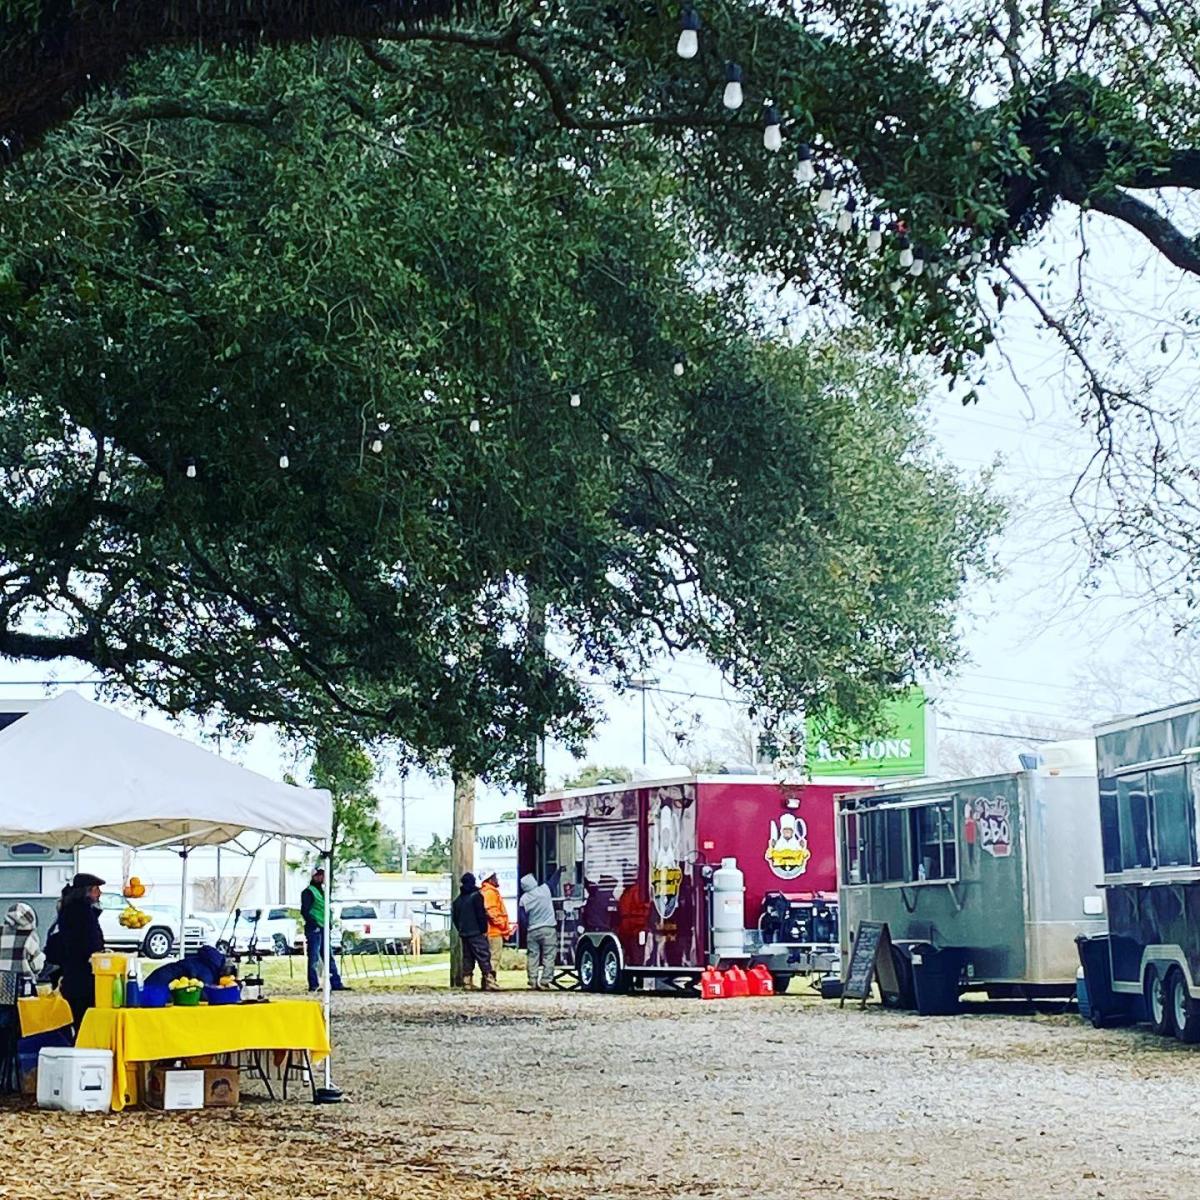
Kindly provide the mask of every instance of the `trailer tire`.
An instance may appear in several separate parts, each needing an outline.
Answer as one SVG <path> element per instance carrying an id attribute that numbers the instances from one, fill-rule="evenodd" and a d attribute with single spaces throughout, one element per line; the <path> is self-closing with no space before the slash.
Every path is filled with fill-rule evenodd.
<path id="1" fill-rule="evenodd" d="M 772 978 L 774 994 L 779 995 L 785 994 L 788 990 L 793 978 L 792 974 L 788 973 L 773 973 Z"/>
<path id="2" fill-rule="evenodd" d="M 609 994 L 623 994 L 629 990 L 629 978 L 622 965 L 620 954 L 616 945 L 611 942 L 605 942 L 599 954 L 599 990 Z"/>
<path id="3" fill-rule="evenodd" d="M 1174 1031 L 1171 1013 L 1171 1005 L 1168 991 L 1163 975 L 1157 967 L 1152 965 L 1148 970 L 1145 986 L 1146 1011 L 1152 1028 L 1157 1033 L 1164 1036 L 1171 1036 Z"/>
<path id="4" fill-rule="evenodd" d="M 589 944 L 585 944 L 580 948 L 577 959 L 577 970 L 581 988 L 586 991 L 596 992 L 600 990 L 600 965 L 595 947 Z"/>
<path id="5" fill-rule="evenodd" d="M 1188 1044 L 1200 1043 L 1200 1004 L 1191 997 L 1185 975 L 1181 969 L 1175 967 L 1167 974 L 1166 987 L 1175 1035 L 1179 1041 Z"/>

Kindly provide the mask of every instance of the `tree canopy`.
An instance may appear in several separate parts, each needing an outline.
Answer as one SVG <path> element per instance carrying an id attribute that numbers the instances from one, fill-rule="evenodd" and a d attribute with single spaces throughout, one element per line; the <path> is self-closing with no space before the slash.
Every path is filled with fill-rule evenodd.
<path id="1" fill-rule="evenodd" d="M 418 760 L 504 781 L 528 771 L 532 736 L 580 737 L 595 716 L 578 671 L 622 679 L 660 647 L 698 649 L 759 698 L 764 722 L 809 706 L 858 715 L 923 668 L 954 660 L 954 604 L 998 517 L 993 503 L 929 459 L 920 428 L 921 384 L 876 353 L 871 332 L 797 341 L 775 323 L 764 330 L 744 278 L 698 259 L 675 159 L 638 135 L 583 147 L 561 128 L 532 129 L 494 74 L 460 53 L 410 49 L 384 67 L 353 46 L 222 58 L 166 53 L 136 66 L 122 95 L 101 97 L 5 174 L 0 264 L 0 654 L 32 658 L 77 657 L 167 712 L 222 710 L 235 720 L 401 740 Z M 533 609 L 545 608 L 549 643 L 529 636 Z"/>

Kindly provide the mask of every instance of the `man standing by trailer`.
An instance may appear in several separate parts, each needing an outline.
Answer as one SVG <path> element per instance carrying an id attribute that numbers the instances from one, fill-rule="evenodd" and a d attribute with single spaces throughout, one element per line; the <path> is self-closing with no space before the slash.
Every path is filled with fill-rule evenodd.
<path id="1" fill-rule="evenodd" d="M 323 867 L 317 866 L 301 896 L 301 912 L 303 920 L 307 955 L 307 979 L 309 992 L 316 992 L 320 986 L 320 969 L 323 959 L 326 906 L 325 881 L 325 871 Z M 330 952 L 330 981 L 332 990 L 350 990 L 341 980 L 335 956 Z"/>
<path id="2" fill-rule="evenodd" d="M 520 880 L 519 920 L 526 930 L 528 987 L 533 990 L 549 990 L 553 984 L 557 951 L 557 921 L 552 894 L 547 884 L 538 885 L 535 875 L 527 874 Z"/>

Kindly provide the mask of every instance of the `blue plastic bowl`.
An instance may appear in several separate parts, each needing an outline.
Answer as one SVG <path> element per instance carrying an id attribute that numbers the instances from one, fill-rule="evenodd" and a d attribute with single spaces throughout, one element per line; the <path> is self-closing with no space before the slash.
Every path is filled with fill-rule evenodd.
<path id="1" fill-rule="evenodd" d="M 142 986 L 140 992 L 139 1007 L 148 1008 L 160 1008 L 167 1007 L 171 1002 L 171 991 L 165 986 L 147 984 Z"/>
<path id="2" fill-rule="evenodd" d="M 239 985 L 225 987 L 209 986 L 204 987 L 204 998 L 211 1005 L 236 1004 L 240 1002 L 241 996 L 241 989 Z"/>

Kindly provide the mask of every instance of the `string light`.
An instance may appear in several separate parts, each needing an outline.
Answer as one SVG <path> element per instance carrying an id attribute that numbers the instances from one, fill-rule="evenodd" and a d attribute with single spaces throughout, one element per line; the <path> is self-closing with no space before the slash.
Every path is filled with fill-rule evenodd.
<path id="1" fill-rule="evenodd" d="M 727 109 L 736 110 L 742 106 L 744 99 L 742 83 L 742 69 L 737 63 L 729 62 L 726 67 L 726 84 L 723 96 L 723 104 Z"/>
<path id="2" fill-rule="evenodd" d="M 108 472 L 102 468 L 97 475 L 97 483 L 102 486 L 108 485 L 111 481 L 111 479 Z"/>
<path id="3" fill-rule="evenodd" d="M 914 257 L 909 238 L 903 234 L 898 238 L 899 256 L 898 260 L 900 267 L 905 268 L 911 267 L 914 261 Z"/>
<path id="4" fill-rule="evenodd" d="M 700 28 L 700 18 L 695 9 L 689 7 L 684 9 L 681 20 L 681 30 L 676 48 L 678 57 L 689 60 L 697 55 L 699 47 L 698 35 Z"/>
<path id="5" fill-rule="evenodd" d="M 581 398 L 580 393 L 571 393 L 569 403 L 572 408 L 578 408 L 581 404 Z"/>
<path id="6" fill-rule="evenodd" d="M 673 372 L 676 377 L 681 377 L 685 371 L 685 359 L 681 353 L 676 353 L 673 365 Z"/>
<path id="7" fill-rule="evenodd" d="M 383 438 L 377 435 L 372 441 L 370 445 L 371 452 L 378 454 L 382 452 L 383 448 Z"/>
<path id="8" fill-rule="evenodd" d="M 288 469 L 290 465 L 290 461 L 286 451 L 280 454 L 278 462 L 279 467 L 282 471 Z"/>
<path id="9" fill-rule="evenodd" d="M 195 479 L 197 476 L 197 465 L 195 459 L 189 458 L 185 460 L 185 474 L 188 479 Z"/>
<path id="10" fill-rule="evenodd" d="M 842 210 L 837 219 L 836 226 L 839 232 L 844 234 L 849 233 L 853 225 L 853 215 L 857 207 L 857 202 L 853 196 L 848 197 Z"/>
<path id="11" fill-rule="evenodd" d="M 775 106 L 768 105 L 765 112 L 763 142 L 766 150 L 773 153 L 780 151 L 782 144 L 782 138 L 779 112 Z"/>
<path id="12" fill-rule="evenodd" d="M 472 417 L 469 422 L 468 429 L 471 434 L 478 434 L 481 430 L 481 423 L 478 417 Z"/>
<path id="13" fill-rule="evenodd" d="M 919 277 L 924 272 L 925 266 L 925 253 L 921 248 L 917 248 L 916 252 L 910 265 L 909 272 L 910 276 Z"/>
<path id="14" fill-rule="evenodd" d="M 874 253 L 879 251 L 882 245 L 882 232 L 880 219 L 877 215 L 872 220 L 868 234 L 867 241 L 868 250 Z"/>
<path id="15" fill-rule="evenodd" d="M 797 182 L 803 184 L 810 183 L 815 180 L 816 174 L 812 159 L 812 150 L 810 145 L 806 143 L 801 143 L 798 148 L 799 162 L 795 173 Z"/>
<path id="16" fill-rule="evenodd" d="M 823 178 L 817 202 L 818 211 L 831 211 L 835 200 L 835 182 L 833 176 L 830 172 L 826 172 Z"/>

